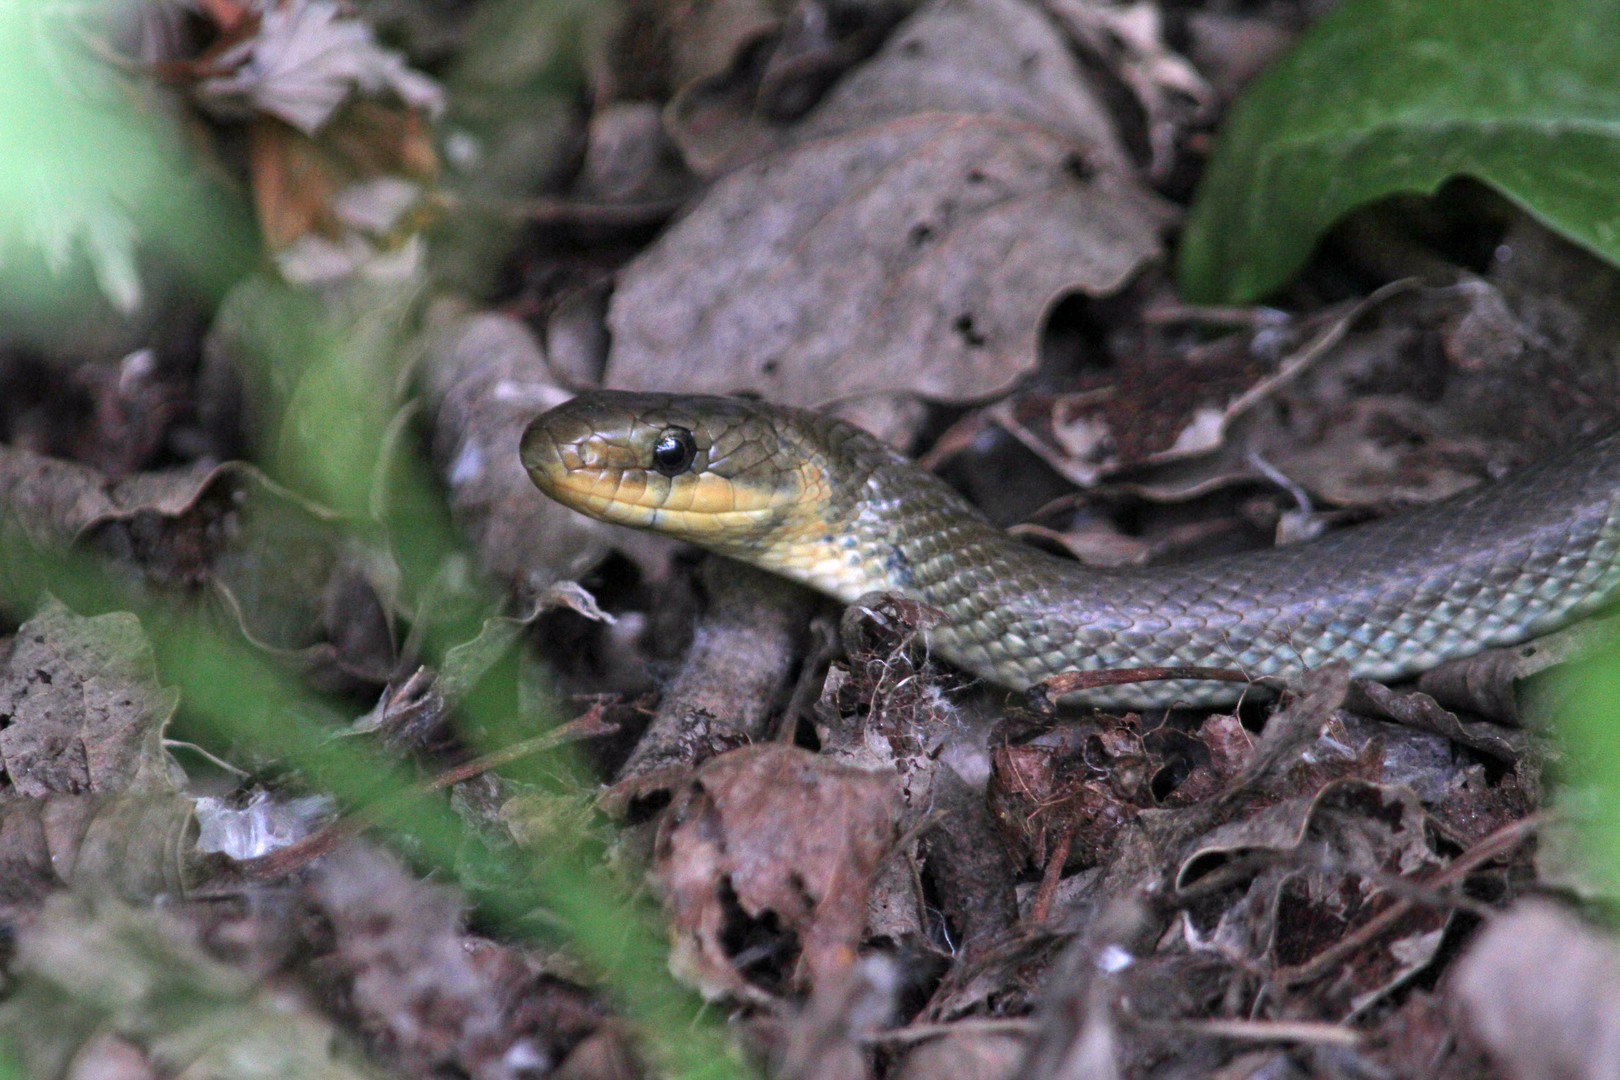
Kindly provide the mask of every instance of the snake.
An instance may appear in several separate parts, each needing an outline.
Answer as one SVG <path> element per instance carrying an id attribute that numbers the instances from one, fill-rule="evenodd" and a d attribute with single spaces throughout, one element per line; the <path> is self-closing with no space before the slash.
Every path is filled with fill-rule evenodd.
<path id="1" fill-rule="evenodd" d="M 1004 687 L 1026 689 L 1063 672 L 1139 668 L 1233 668 L 1256 680 L 1295 680 L 1307 670 L 1342 660 L 1354 676 L 1390 682 L 1491 647 L 1514 645 L 1564 625 L 1601 606 L 1620 583 L 1620 432 L 1593 437 L 1565 453 L 1420 507 L 1292 545 L 1143 568 L 1096 568 L 1031 547 L 1000 528 L 948 484 L 851 423 L 821 413 L 734 397 L 588 391 L 534 418 L 521 437 L 520 459 L 534 486 L 564 506 L 605 522 L 669 535 L 779 574 L 849 604 L 873 593 L 890 594 L 934 608 L 928 649 L 974 675 Z M 1230 705 L 1245 686 L 1201 677 L 1101 686 L 1064 696 L 1063 703 L 1122 709 Z"/>

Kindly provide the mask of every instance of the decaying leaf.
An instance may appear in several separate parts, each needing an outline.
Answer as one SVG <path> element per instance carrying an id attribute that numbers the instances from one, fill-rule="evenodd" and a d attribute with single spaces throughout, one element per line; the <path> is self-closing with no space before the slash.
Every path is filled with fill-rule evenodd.
<path id="1" fill-rule="evenodd" d="M 206 1080 L 240 1080 L 245 1074 L 270 1080 L 353 1080 L 381 1075 L 362 1062 L 336 1027 L 288 993 L 263 985 L 257 976 L 209 958 L 177 922 L 157 911 L 134 909 L 114 900 L 63 893 L 48 901 L 39 919 L 18 936 L 12 972 L 15 980 L 0 1011 L 0 1029 L 30 1075 L 44 1077 L 77 1076 L 75 1059 L 89 1048 L 93 1055 L 110 1053 L 104 1040 L 117 1039 L 127 1050 L 113 1059 L 145 1059 L 154 1074 Z"/>
<path id="2" fill-rule="evenodd" d="M 675 87 L 714 77 L 728 68 L 741 50 L 777 27 L 786 4 L 779 0 L 720 0 L 701 4 L 678 3 L 657 5 L 664 24 L 661 28 L 670 40 L 670 78 Z"/>
<path id="3" fill-rule="evenodd" d="M 178 592 L 207 588 L 251 642 L 298 662 L 315 681 L 335 690 L 385 679 L 393 661 L 392 627 L 367 553 L 347 543 L 332 514 L 270 480 L 254 466 L 240 462 L 136 473 L 113 484 L 97 470 L 0 446 L 0 557 L 11 552 L 25 566 L 37 551 L 69 547 L 109 557 L 156 588 Z M 0 558 L 0 585 L 6 582 L 4 559 Z"/>
<path id="4" fill-rule="evenodd" d="M 720 179 L 696 209 L 626 269 L 608 312 L 613 339 L 606 381 L 610 386 L 702 392 L 757 391 L 774 400 L 807 406 L 879 391 L 947 398 L 982 397 L 1004 388 L 1034 366 L 1040 318 L 1064 292 L 1110 293 L 1157 253 L 1166 211 L 1126 171 L 1123 153 L 1061 38 L 1038 10 L 1009 0 L 932 3 L 896 30 L 875 57 L 850 74 L 802 124 L 791 147 Z"/>
<path id="5" fill-rule="evenodd" d="M 1212 831 L 1183 862 L 1177 883 L 1184 887 L 1229 859 L 1253 858 L 1258 869 L 1242 898 L 1224 908 L 1214 926 L 1201 928 L 1195 915 L 1186 924 L 1187 933 L 1199 948 L 1265 959 L 1285 972 L 1284 979 L 1317 984 L 1318 1008 L 1340 1017 L 1363 1009 L 1432 960 L 1450 916 L 1442 907 L 1412 909 L 1382 935 L 1360 944 L 1355 962 L 1322 963 L 1355 928 L 1366 923 L 1392 902 L 1383 880 L 1386 876 L 1420 880 L 1443 865 L 1426 812 L 1410 789 L 1383 786 L 1356 779 L 1328 783 L 1312 796 L 1282 802 Z"/>
<path id="6" fill-rule="evenodd" d="M 1136 725 L 1106 719 L 1098 724 L 1063 725 L 1023 743 L 1003 745 L 994 749 L 989 797 L 996 821 L 1012 847 L 1036 867 L 1045 867 L 1056 851 L 1076 868 L 1094 865 L 1111 850 L 1117 831 L 1143 807 L 1153 805 L 1147 786 L 1158 764 L 1144 747 Z"/>
<path id="7" fill-rule="evenodd" d="M 161 734 L 179 703 L 178 691 L 158 685 L 153 653 L 136 616 L 121 612 L 83 619 L 52 600 L 18 631 L 0 677 L 0 759 L 12 792 L 31 797 L 117 791 L 140 785 L 148 790 L 166 789 L 170 783 Z"/>
<path id="8" fill-rule="evenodd" d="M 1386 716 L 1410 727 L 1442 735 L 1453 741 L 1510 764 L 1518 761 L 1532 745 L 1526 732 L 1487 722 L 1467 721 L 1442 706 L 1430 695 L 1417 691 L 1401 693 L 1371 682 L 1358 684 L 1356 704 L 1370 715 Z"/>
<path id="9" fill-rule="evenodd" d="M 840 765 L 791 746 L 764 744 L 739 749 L 711 760 L 676 798 L 659 827 L 653 874 L 671 912 L 672 967 L 706 995 L 760 996 L 753 979 L 765 975 L 768 989 L 786 989 L 768 980 L 772 973 L 784 971 L 795 985 L 819 985 L 853 963 L 865 923 L 867 893 L 876 870 L 893 841 L 897 799 L 892 777 Z"/>
<path id="10" fill-rule="evenodd" d="M 1255 736 L 1244 727 L 1236 715 L 1218 714 L 1207 719 L 1195 734 L 1196 741 L 1207 753 L 1207 759 L 1194 762 L 1189 772 L 1163 800 L 1168 806 L 1188 806 L 1228 788 L 1241 775 L 1251 759 L 1255 746 Z"/>
<path id="11" fill-rule="evenodd" d="M 1209 114 L 1216 102 L 1214 90 L 1194 66 L 1172 49 L 1166 41 L 1163 7 L 1148 0 L 1126 3 L 1104 3 L 1081 0 L 1046 0 L 1045 6 L 1061 19 L 1092 53 L 1109 61 L 1109 68 L 1128 84 L 1144 116 L 1152 155 L 1150 173 L 1157 179 L 1163 179 L 1175 161 L 1175 143 L 1179 130 Z"/>
<path id="12" fill-rule="evenodd" d="M 1490 650 L 1443 664 L 1419 677 L 1417 688 L 1447 707 L 1472 711 L 1499 724 L 1518 725 L 1526 721 L 1556 717 L 1557 693 L 1521 695 L 1524 682 L 1554 666 L 1597 656 L 1620 637 L 1620 621 L 1613 618 L 1594 618 L 1516 646 Z"/>
<path id="13" fill-rule="evenodd" d="M 595 1026 L 601 1014 L 587 1009 L 570 1018 L 554 999 L 572 996 L 566 985 L 547 985 L 514 951 L 470 937 L 463 928 L 462 900 L 450 890 L 415 880 L 386 854 L 353 844 L 326 858 L 311 887 L 314 903 L 331 924 L 334 952 L 329 961 L 348 981 L 347 1000 L 367 1030 L 381 1036 L 395 1062 L 417 1076 L 451 1070 L 479 1080 L 503 1080 L 514 1075 L 513 1062 L 527 1062 L 534 1071 L 549 1073 L 570 1046 Z"/>
<path id="14" fill-rule="evenodd" d="M 669 5 L 682 16 L 672 23 L 671 74 L 676 89 L 664 112 L 664 122 L 690 169 L 708 178 L 738 167 L 747 160 L 779 147 L 792 133 L 785 125 L 805 115 L 844 72 L 876 50 L 895 23 L 918 7 L 918 0 L 799 0 L 762 3 L 757 0 L 736 0 L 714 5 Z M 717 15 L 725 21 L 721 34 L 708 30 Z"/>
<path id="15" fill-rule="evenodd" d="M 438 112 L 443 106 L 442 93 L 429 78 L 407 67 L 402 56 L 379 46 L 368 23 L 344 16 L 342 7 L 331 0 L 289 0 L 261 5 L 257 30 L 214 60 L 217 69 L 228 72 L 202 82 L 196 91 L 203 104 L 228 112 L 248 107 L 277 117 L 306 134 L 314 134 L 352 94 L 391 92 L 412 106 Z"/>
<path id="16" fill-rule="evenodd" d="M 158 897 L 177 896 L 204 878 L 213 861 L 195 846 L 197 831 L 193 801 L 177 792 L 128 792 L 96 795 L 55 795 L 40 799 L 13 796 L 0 802 L 0 920 L 12 928 L 32 921 L 46 895 L 65 887 L 121 897 L 132 902 L 149 902 Z"/>
<path id="17" fill-rule="evenodd" d="M 214 467 L 200 466 L 182 470 L 139 473 L 113 485 L 98 471 L 79 464 L 0 445 L 0 540 L 9 545 L 26 544 L 40 550 L 64 547 L 78 539 L 84 531 L 101 522 L 132 516 L 141 509 L 154 509 L 161 513 L 176 513 L 195 496 L 196 490 L 216 471 Z"/>

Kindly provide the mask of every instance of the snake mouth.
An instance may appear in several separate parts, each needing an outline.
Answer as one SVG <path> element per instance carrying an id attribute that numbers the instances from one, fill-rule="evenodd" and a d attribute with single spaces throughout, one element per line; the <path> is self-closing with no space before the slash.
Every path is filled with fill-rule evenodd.
<path id="1" fill-rule="evenodd" d="M 569 508 L 603 520 L 634 527 L 649 528 L 657 525 L 658 504 L 641 477 L 633 458 L 616 443 L 588 433 L 558 432 L 544 415 L 530 424 L 521 439 L 520 456 L 524 469 L 536 487 L 546 495 Z"/>
<path id="2" fill-rule="evenodd" d="M 574 426 L 551 414 L 544 414 L 529 425 L 521 441 L 521 462 L 535 487 L 566 507 L 613 524 L 656 531 L 712 545 L 751 541 L 758 530 L 773 527 L 783 514 L 786 501 L 774 487 L 757 485 L 700 468 L 671 478 L 645 466 L 646 454 L 630 439 Z"/>

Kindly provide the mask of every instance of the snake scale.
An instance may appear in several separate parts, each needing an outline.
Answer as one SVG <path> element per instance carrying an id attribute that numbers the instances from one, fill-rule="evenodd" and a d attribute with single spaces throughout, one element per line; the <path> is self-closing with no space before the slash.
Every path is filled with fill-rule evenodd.
<path id="1" fill-rule="evenodd" d="M 847 602 L 874 591 L 923 601 L 944 613 L 928 640 L 949 661 L 998 684 L 1021 689 L 1065 670 L 1175 666 L 1238 668 L 1253 677 L 1294 678 L 1307 667 L 1347 660 L 1355 674 L 1385 680 L 1417 673 L 1450 658 L 1525 640 L 1593 610 L 1620 584 L 1620 435 L 1605 435 L 1563 456 L 1427 506 L 1301 544 L 1177 565 L 1124 569 L 1091 568 L 1027 547 L 996 527 L 949 486 L 851 424 L 815 413 L 740 399 L 598 391 L 581 395 L 533 420 L 521 440 L 522 463 L 541 492 L 578 511 L 608 522 L 665 533 L 771 570 Z M 1108 708 L 1228 704 L 1242 692 L 1242 684 L 1175 680 L 1100 687 L 1066 699 Z"/>

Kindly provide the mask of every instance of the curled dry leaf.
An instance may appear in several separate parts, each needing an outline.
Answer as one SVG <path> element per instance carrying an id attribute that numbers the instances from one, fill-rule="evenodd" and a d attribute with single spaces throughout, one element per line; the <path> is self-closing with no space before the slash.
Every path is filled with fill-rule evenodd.
<path id="1" fill-rule="evenodd" d="M 1490 650 L 1443 664 L 1419 677 L 1418 688 L 1446 707 L 1470 710 L 1500 724 L 1518 725 L 1527 720 L 1551 719 L 1556 713 L 1556 696 L 1530 693 L 1521 701 L 1522 683 L 1554 666 L 1594 657 L 1620 640 L 1620 618 L 1594 618 L 1516 646 Z"/>
<path id="2" fill-rule="evenodd" d="M 1193 349 L 1149 335 L 1125 340 L 1106 367 L 1082 374 L 1074 390 L 1059 395 L 1035 393 L 997 403 L 989 414 L 1029 449 L 1078 486 L 1091 487 L 1103 479 L 1127 481 L 1129 489 L 1156 499 L 1176 501 L 1258 472 L 1243 456 L 1258 443 L 1246 430 L 1265 406 L 1313 365 L 1321 364 L 1372 300 L 1297 319 L 1266 316 L 1249 333 L 1231 334 Z"/>
<path id="3" fill-rule="evenodd" d="M 722 178 L 695 209 L 625 271 L 608 313 L 613 339 L 606 380 L 610 386 L 700 392 L 755 391 L 784 402 L 808 406 L 869 393 L 910 393 L 948 399 L 985 396 L 1004 388 L 1035 365 L 1039 324 L 1048 306 L 1064 292 L 1110 293 L 1157 253 L 1168 211 L 1127 172 L 1116 138 L 1059 35 L 1035 8 L 1011 0 L 933 2 L 896 30 L 875 57 L 848 76 L 804 122 L 788 148 Z"/>
<path id="4" fill-rule="evenodd" d="M 726 59 L 726 66 L 682 71 L 679 43 L 675 49 L 676 91 L 664 111 L 664 123 L 692 171 L 710 178 L 793 140 L 788 124 L 806 114 L 843 73 L 877 49 L 894 25 L 918 6 L 917 0 L 796 0 L 773 5 L 786 16 L 757 22 L 742 36 L 743 24 L 733 21 L 730 51 L 724 55 L 704 49 L 712 60 Z"/>
<path id="5" fill-rule="evenodd" d="M 1386 717 L 1415 729 L 1435 733 L 1509 764 L 1517 762 L 1531 746 L 1531 740 L 1527 733 L 1488 722 L 1466 721 L 1441 705 L 1430 695 L 1418 691 L 1399 692 L 1374 682 L 1359 682 L 1351 700 L 1355 707 L 1372 715 Z"/>
<path id="6" fill-rule="evenodd" d="M 252 466 L 241 462 L 137 473 L 113 484 L 94 469 L 0 446 L 0 581 L 21 593 L 33 583 L 5 581 L 6 560 L 29 566 L 35 553 L 71 546 L 115 559 L 160 590 L 209 589 L 250 642 L 297 662 L 320 686 L 341 691 L 384 680 L 393 663 L 392 627 L 366 553 L 347 543 L 332 514 L 275 483 Z"/>
<path id="7" fill-rule="evenodd" d="M 1197 945 L 1279 967 L 1283 980 L 1311 984 L 1319 1013 L 1344 1018 L 1365 1008 L 1428 964 L 1435 954 L 1450 913 L 1442 907 L 1415 908 L 1335 962 L 1324 962 L 1346 937 L 1375 918 L 1395 899 L 1383 881 L 1389 875 L 1420 882 L 1445 863 L 1436 849 L 1432 822 L 1411 790 L 1349 779 L 1328 783 L 1311 797 L 1289 800 L 1212 831 L 1182 862 L 1177 883 L 1181 888 L 1235 857 L 1254 858 L 1258 869 L 1242 895 L 1222 909 L 1213 926 L 1200 929 L 1198 917 L 1188 917 L 1187 934 Z"/>
<path id="8" fill-rule="evenodd" d="M 0 543 L 56 550 L 77 541 L 84 532 L 102 522 L 129 518 L 144 508 L 171 515 L 183 509 L 214 470 L 209 467 L 136 474 L 118 483 L 109 483 L 103 474 L 84 465 L 0 445 Z M 0 552 L 12 557 L 9 550 L 0 548 Z"/>
<path id="9" fill-rule="evenodd" d="M 1228 788 L 1243 772 L 1253 754 L 1255 738 L 1235 715 L 1223 714 L 1208 718 L 1197 731 L 1194 739 L 1207 751 L 1208 759 L 1195 761 L 1189 772 L 1163 800 L 1167 806 L 1188 806 Z"/>
<path id="10" fill-rule="evenodd" d="M 755 745 L 713 758 L 679 794 L 659 826 L 653 874 L 671 913 L 672 968 L 706 995 L 759 996 L 762 981 L 769 989 L 818 984 L 852 964 L 865 924 L 868 889 L 894 838 L 897 798 L 892 777 L 839 765 L 802 750 L 784 745 Z"/>
<path id="11" fill-rule="evenodd" d="M 1082 488 L 1100 483 L 1156 501 L 1181 501 L 1238 483 L 1261 481 L 1280 487 L 1295 505 L 1278 525 L 1281 536 L 1300 518 L 1308 531 L 1323 524 L 1310 502 L 1386 511 L 1396 505 L 1434 501 L 1539 456 L 1571 435 L 1614 422 L 1615 363 L 1606 346 L 1586 345 L 1587 322 L 1560 328 L 1546 310 L 1550 301 L 1490 282 L 1469 280 L 1448 288 L 1425 288 L 1400 280 L 1361 300 L 1296 318 L 1262 310 L 1246 320 L 1247 330 L 1188 347 L 1179 327 L 1199 312 L 1167 309 L 1141 330 L 1119 331 L 1101 368 L 1082 372 L 1067 393 L 1033 393 L 998 403 L 986 413 L 1048 464 Z M 1501 401 L 1523 402 L 1522 407 L 1504 411 Z"/>
<path id="12" fill-rule="evenodd" d="M 670 43 L 670 76 L 673 86 L 678 88 L 719 75 L 729 67 L 740 51 L 778 28 L 785 3 L 781 0 L 719 0 L 701 4 L 679 3 L 657 5 Z"/>

